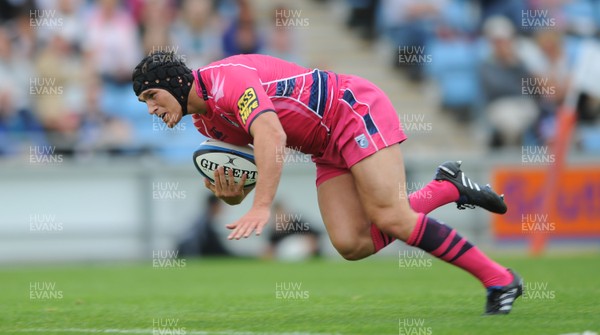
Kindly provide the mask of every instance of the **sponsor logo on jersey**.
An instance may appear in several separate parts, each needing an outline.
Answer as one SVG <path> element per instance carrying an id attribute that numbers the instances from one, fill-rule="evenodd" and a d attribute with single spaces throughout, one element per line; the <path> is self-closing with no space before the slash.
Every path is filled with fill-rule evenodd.
<path id="1" fill-rule="evenodd" d="M 255 89 L 251 87 L 248 87 L 239 99 L 237 104 L 240 117 L 244 125 L 245 125 L 249 116 L 254 110 L 258 108 L 259 103 Z"/>

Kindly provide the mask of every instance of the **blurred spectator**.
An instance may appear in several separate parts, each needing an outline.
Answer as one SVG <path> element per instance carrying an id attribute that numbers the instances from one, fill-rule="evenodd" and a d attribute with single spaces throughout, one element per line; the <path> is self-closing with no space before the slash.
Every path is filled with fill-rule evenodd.
<path id="1" fill-rule="evenodd" d="M 178 16 L 171 28 L 170 35 L 172 43 L 177 49 L 177 53 L 186 56 L 186 62 L 189 67 L 193 69 L 203 66 L 222 57 L 223 53 L 217 31 L 219 31 L 220 18 L 215 13 L 211 0 L 184 0 Z"/>
<path id="2" fill-rule="evenodd" d="M 205 211 L 195 221 L 190 231 L 181 241 L 178 246 L 179 252 L 179 256 L 230 256 L 232 255 L 223 244 L 215 228 L 218 223 L 217 217 L 221 214 L 223 202 L 211 193 L 206 199 L 206 204 Z"/>
<path id="3" fill-rule="evenodd" d="M 34 73 L 27 59 L 19 57 L 14 54 L 8 30 L 0 26 L 0 142 L 0 155 L 16 155 L 27 151 L 26 145 L 45 145 L 46 143 L 42 128 L 32 112 L 31 95 L 31 85 L 30 81 Z"/>
<path id="4" fill-rule="evenodd" d="M 100 0 L 95 2 L 86 21 L 84 49 L 87 54 L 87 61 L 94 71 L 100 75 L 104 83 L 125 88 L 126 85 L 130 91 L 129 85 L 131 74 L 131 70 L 137 63 L 141 55 L 137 35 L 135 23 L 131 17 L 120 5 L 118 0 Z"/>
<path id="5" fill-rule="evenodd" d="M 227 22 L 237 19 L 240 10 L 239 5 L 239 0 L 213 0 L 216 10 L 218 16 L 223 18 Z"/>
<path id="6" fill-rule="evenodd" d="M 440 14 L 442 22 L 442 26 L 438 28 L 438 36 L 443 35 L 449 30 L 464 37 L 472 37 L 479 31 L 480 17 L 478 8 L 473 1 L 463 0 L 450 0 L 444 7 Z"/>
<path id="7" fill-rule="evenodd" d="M 537 83 L 540 87 L 540 92 L 545 94 L 538 94 L 538 98 L 541 108 L 541 114 L 537 123 L 533 140 L 539 144 L 546 143 L 551 136 L 554 129 L 554 122 L 556 113 L 558 109 L 563 102 L 568 88 L 571 82 L 572 60 L 570 60 L 564 47 L 563 34 L 557 26 L 555 29 L 545 29 L 537 31 L 534 36 L 536 47 L 526 54 L 525 60 L 528 68 L 531 73 L 538 78 Z"/>
<path id="8" fill-rule="evenodd" d="M 446 26 L 435 40 L 431 42 L 425 55 L 430 57 L 429 61 L 425 63 L 425 69 L 428 76 L 434 81 L 440 92 L 440 101 L 442 109 L 451 113 L 458 122 L 470 122 L 477 118 L 476 111 L 481 101 L 481 95 L 477 67 L 473 66 L 473 62 L 478 59 L 476 44 L 469 38 Z"/>
<path id="9" fill-rule="evenodd" d="M 148 128 L 149 124 L 144 106 L 137 101 L 137 97 L 131 93 L 131 70 L 137 63 L 142 55 L 140 41 L 135 22 L 132 17 L 120 4 L 120 0 L 100 0 L 91 4 L 90 13 L 86 20 L 84 45 L 86 68 L 90 69 L 94 75 L 100 76 L 101 82 L 100 110 L 109 116 L 117 118 L 127 122 L 134 131 L 141 127 Z M 141 135 L 136 133 L 132 137 L 135 141 L 124 148 L 123 152 L 139 153 L 147 145 Z"/>
<path id="10" fill-rule="evenodd" d="M 216 59 L 216 55 L 220 55 L 218 35 L 211 25 L 212 16 L 211 5 L 207 0 L 185 1 L 181 3 L 171 0 L 132 1 L 128 3 L 138 21 L 143 50 L 146 55 L 155 51 L 173 52 L 191 68 L 196 68 Z M 152 154 L 158 156 L 168 162 L 177 163 L 189 160 L 189 152 L 194 149 L 198 142 L 199 134 L 194 131 L 191 119 L 184 118 L 174 129 L 169 129 L 159 117 L 148 118 L 145 105 L 139 103 L 131 91 L 128 76 L 124 89 L 116 92 L 110 83 L 104 83 L 104 92 L 111 93 L 107 98 L 106 93 L 101 99 L 102 111 L 108 115 L 109 126 L 117 128 L 121 133 L 128 128 L 132 133 L 130 137 L 133 141 L 119 150 L 112 150 L 116 153 L 135 154 Z M 125 127 L 120 123 L 121 119 L 127 123 Z M 128 137 L 122 136 L 120 142 Z"/>
<path id="11" fill-rule="evenodd" d="M 268 223 L 269 230 L 267 233 L 269 243 L 263 257 L 268 258 L 276 258 L 282 260 L 300 260 L 320 255 L 320 250 L 319 239 L 321 232 L 315 228 L 314 223 L 308 221 L 300 214 L 291 212 L 280 202 L 276 202 L 273 206 L 273 211 L 272 222 Z"/>
<path id="12" fill-rule="evenodd" d="M 560 1 L 559 4 L 562 5 L 558 8 L 553 8 L 554 10 L 552 14 L 556 16 L 560 19 L 564 18 L 564 23 L 565 31 L 573 35 L 585 37 L 591 37 L 597 32 L 598 26 L 596 9 L 597 10 L 600 3 L 596 0 L 572 0 L 568 1 Z M 563 23 L 562 20 L 561 20 L 556 24 L 562 27 Z M 544 6 L 543 2 L 540 7 Z"/>
<path id="13" fill-rule="evenodd" d="M 480 76 L 485 102 L 485 113 L 489 120 L 492 129 L 490 147 L 500 147 L 508 145 L 520 145 L 523 135 L 533 124 L 539 114 L 537 106 L 531 95 L 523 94 L 527 92 L 531 81 L 526 79 L 532 77 L 530 72 L 526 68 L 516 51 L 515 29 L 509 20 L 503 17 L 497 16 L 488 19 L 484 25 L 484 33 L 492 48 L 490 55 L 486 58 L 480 66 Z"/>
<path id="14" fill-rule="evenodd" d="M 350 11 L 346 24 L 350 28 L 358 29 L 358 33 L 360 37 L 367 40 L 373 40 L 376 36 L 376 15 L 380 0 L 347 0 Z"/>
<path id="15" fill-rule="evenodd" d="M 534 32 L 540 25 L 546 19 L 552 20 L 552 26 L 559 25 L 564 26 L 567 20 L 563 7 L 568 2 L 575 2 L 579 0 L 527 0 L 527 8 L 523 10 L 522 16 L 519 23 L 515 23 L 522 27 L 521 33 L 525 33 L 527 36 Z"/>
<path id="16" fill-rule="evenodd" d="M 259 32 L 258 25 L 252 8 L 248 0 L 238 0 L 239 12 L 237 20 L 232 21 L 222 36 L 224 55 L 226 57 L 238 54 L 248 54 L 261 53 L 263 46 L 263 39 Z"/>
<path id="17" fill-rule="evenodd" d="M 133 132 L 129 125 L 118 118 L 102 113 L 100 106 L 101 84 L 99 78 L 95 77 L 90 77 L 84 82 L 85 96 L 85 108 L 82 114 L 77 152 L 80 158 L 87 157 L 100 153 L 117 154 L 121 154 L 122 149 L 127 147 L 132 141 Z"/>
<path id="18" fill-rule="evenodd" d="M 23 4 L 16 1 L 6 0 L 0 0 L 0 23 L 3 23 L 11 20 L 15 18 L 18 14 L 20 8 Z"/>
<path id="19" fill-rule="evenodd" d="M 507 18 L 512 23 L 513 27 L 517 27 L 526 28 L 521 24 L 524 11 L 528 8 L 527 4 L 528 0 L 476 0 L 481 9 L 481 21 L 483 26 L 488 19 L 499 16 Z M 540 0 L 546 3 L 560 1 L 564 0 L 553 0 L 549 1 L 545 0 Z"/>
<path id="20" fill-rule="evenodd" d="M 588 93 L 582 93 L 579 98 L 577 107 L 578 117 L 578 121 L 582 124 L 589 125 L 593 125 L 597 124 L 600 119 L 600 98 Z"/>
<path id="21" fill-rule="evenodd" d="M 91 154 L 96 151 L 124 154 L 152 153 L 172 162 L 188 161 L 189 151 L 200 139 L 189 122 L 184 120 L 175 131 L 165 129 L 160 120 L 148 119 L 145 109 L 131 92 L 130 80 L 131 70 L 143 54 L 158 49 L 177 52 L 194 69 L 226 56 L 242 53 L 266 53 L 298 63 L 303 63 L 299 38 L 302 30 L 270 22 L 266 31 L 260 29 L 253 1 L 243 0 L 0 0 L 0 146 L 5 155 L 25 150 L 28 142 L 57 146 L 54 150 Z M 475 115 L 483 116 L 493 130 L 492 145 L 499 146 L 520 143 L 537 145 L 546 142 L 554 130 L 554 114 L 563 101 L 573 70 L 573 62 L 586 39 L 597 34 L 600 23 L 600 0 L 345 0 L 349 13 L 347 25 L 358 28 L 361 37 L 372 38 L 375 25 L 393 48 L 394 66 L 403 67 L 412 79 L 419 80 L 426 74 L 440 87 L 443 109 L 452 111 L 462 123 Z M 578 99 L 579 131 L 582 148 L 600 147 L 598 132 L 598 97 L 589 91 Z M 508 35 L 500 23 L 493 29 L 480 29 L 499 14 L 513 23 Z M 270 6 L 269 17 L 278 10 L 290 10 L 289 4 Z M 417 59 L 417 63 L 399 62 L 399 54 Z M 486 42 L 490 43 L 491 53 L 483 60 Z M 431 61 L 420 61 L 431 56 Z"/>
<path id="22" fill-rule="evenodd" d="M 41 24 L 37 29 L 38 35 L 38 41 L 45 45 L 55 34 L 60 34 L 78 53 L 81 49 L 83 37 L 84 18 L 83 7 L 82 5 L 84 0 L 48 0 L 44 1 L 38 1 L 37 4 L 42 16 L 38 18 Z"/>
<path id="23" fill-rule="evenodd" d="M 578 148 L 586 152 L 600 154 L 600 98 L 594 96 L 590 94 L 585 93 L 580 96 L 577 107 L 578 119 L 578 131 L 577 142 Z"/>
<path id="24" fill-rule="evenodd" d="M 394 60 L 393 64 L 398 67 L 405 67 L 411 79 L 416 80 L 421 80 L 423 75 L 423 64 L 419 62 L 417 63 L 405 63 L 397 61 L 399 54 L 407 56 L 414 55 L 418 56 L 424 54 L 424 48 L 429 45 L 432 39 L 435 35 L 436 23 L 447 5 L 449 0 L 382 0 L 380 9 L 382 27 L 385 34 L 391 41 L 394 48 Z"/>
<path id="25" fill-rule="evenodd" d="M 67 39 L 61 34 L 62 30 L 60 30 L 49 37 L 48 44 L 40 51 L 35 60 L 37 75 L 32 86 L 36 105 L 36 112 L 47 133 L 50 144 L 56 147 L 57 152 L 64 154 L 72 154 L 78 140 L 80 120 L 84 105 L 84 72 L 81 71 L 82 65 L 81 55 L 77 53 Z"/>
<path id="26" fill-rule="evenodd" d="M 270 28 L 267 33 L 267 44 L 265 50 L 266 54 L 300 64 L 303 63 L 298 53 L 301 48 L 295 28 L 286 26 L 282 26 L 278 19 L 278 13 L 289 13 L 292 9 L 289 7 L 283 5 L 279 5 L 273 8 L 273 13 Z"/>
<path id="27" fill-rule="evenodd" d="M 37 51 L 37 26 L 31 24 L 30 11 L 34 10 L 34 7 L 20 7 L 18 16 L 12 21 L 8 25 L 11 32 L 13 44 L 13 54 L 17 57 L 24 59 L 32 59 Z"/>
<path id="28" fill-rule="evenodd" d="M 149 54 L 155 51 L 172 51 L 165 49 L 170 45 L 169 34 L 170 27 L 174 19 L 176 13 L 170 1 L 166 0 L 148 0 L 143 3 L 141 15 L 142 39 L 144 54 Z"/>

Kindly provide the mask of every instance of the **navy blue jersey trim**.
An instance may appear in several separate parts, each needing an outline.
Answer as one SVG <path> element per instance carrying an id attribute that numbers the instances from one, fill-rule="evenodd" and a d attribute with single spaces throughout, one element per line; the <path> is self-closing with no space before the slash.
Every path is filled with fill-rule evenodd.
<path id="1" fill-rule="evenodd" d="M 364 121 L 369 134 L 372 135 L 377 133 L 378 131 L 378 130 L 371 117 L 370 114 L 367 114 L 363 116 Z"/>
<path id="2" fill-rule="evenodd" d="M 197 75 L 199 83 L 201 87 L 202 95 L 204 101 L 206 101 L 210 98 L 208 98 L 208 93 L 205 85 L 201 77 L 201 75 L 200 70 L 197 70 Z"/>

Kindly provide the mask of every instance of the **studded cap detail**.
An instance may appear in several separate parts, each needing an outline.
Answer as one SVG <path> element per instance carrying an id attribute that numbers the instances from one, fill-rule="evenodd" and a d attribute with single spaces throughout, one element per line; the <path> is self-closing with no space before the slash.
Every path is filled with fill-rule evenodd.
<path id="1" fill-rule="evenodd" d="M 143 59 L 135 68 L 132 75 L 133 87 L 134 93 L 138 96 L 145 90 L 152 88 L 157 88 L 164 89 L 176 98 L 182 108 L 183 115 L 187 115 L 187 100 L 192 86 L 193 78 L 192 71 L 179 58 L 175 53 L 171 52 L 158 51 L 150 54 Z"/>

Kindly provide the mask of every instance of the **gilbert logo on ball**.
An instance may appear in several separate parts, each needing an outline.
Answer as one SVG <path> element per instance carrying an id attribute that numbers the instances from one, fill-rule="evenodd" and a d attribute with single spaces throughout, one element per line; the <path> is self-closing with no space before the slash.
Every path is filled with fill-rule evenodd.
<path id="1" fill-rule="evenodd" d="M 253 149 L 250 145 L 243 146 L 239 146 L 212 139 L 209 139 L 201 144 L 199 148 L 193 153 L 193 161 L 200 174 L 209 179 L 211 183 L 214 183 L 214 172 L 219 166 L 223 166 L 227 174 L 232 174 L 234 178 L 235 182 L 240 182 L 244 173 L 248 175 L 244 187 L 250 187 L 255 185 L 257 177 L 257 168 L 255 164 Z"/>

